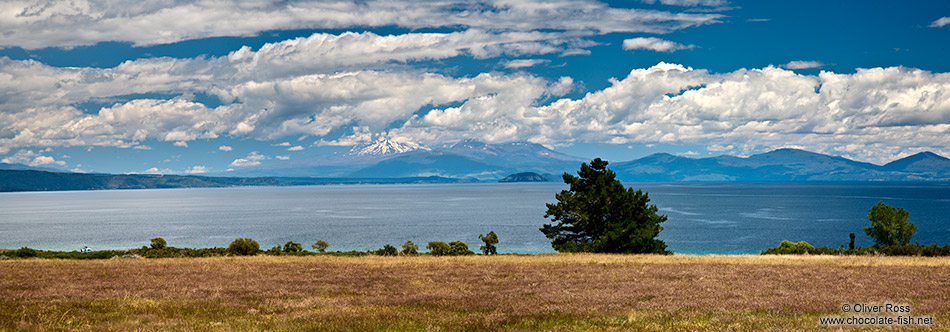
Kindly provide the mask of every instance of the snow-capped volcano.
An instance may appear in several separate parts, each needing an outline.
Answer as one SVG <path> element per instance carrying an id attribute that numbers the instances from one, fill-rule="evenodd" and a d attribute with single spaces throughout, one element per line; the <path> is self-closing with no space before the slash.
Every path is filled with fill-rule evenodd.
<path id="1" fill-rule="evenodd" d="M 380 139 L 371 143 L 356 145 L 346 155 L 365 156 L 387 156 L 394 155 L 417 150 L 429 151 L 430 149 L 411 142 L 398 142 L 387 139 Z"/>

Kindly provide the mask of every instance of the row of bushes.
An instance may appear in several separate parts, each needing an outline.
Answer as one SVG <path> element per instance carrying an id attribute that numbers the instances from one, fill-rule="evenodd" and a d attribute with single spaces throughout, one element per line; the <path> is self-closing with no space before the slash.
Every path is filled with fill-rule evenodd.
<path id="1" fill-rule="evenodd" d="M 908 244 L 897 244 L 888 246 L 872 247 L 864 247 L 850 248 L 846 249 L 842 246 L 838 248 L 818 247 L 813 246 L 804 241 L 795 243 L 786 240 L 781 242 L 778 247 L 768 249 L 762 253 L 763 255 L 770 254 L 807 254 L 830 255 L 877 255 L 900 256 L 926 256 L 930 257 L 943 256 L 950 256 L 950 244 L 941 246 L 934 244 L 923 246 L 918 243 Z"/>
<path id="2" fill-rule="evenodd" d="M 25 247 L 15 250 L 0 250 L 0 256 L 19 258 L 37 257 L 46 258 L 85 259 L 102 259 L 120 256 L 131 255 L 148 258 L 199 257 L 225 256 L 229 255 L 242 256 L 263 254 L 270 255 L 314 255 L 318 252 L 324 254 L 329 246 L 327 242 L 320 240 L 310 246 L 317 252 L 304 251 L 302 244 L 291 241 L 286 242 L 283 246 L 277 245 L 267 250 L 261 250 L 259 243 L 251 238 L 237 238 L 226 248 L 201 248 L 197 249 L 168 247 L 167 241 L 160 237 L 150 239 L 150 245 L 139 249 L 123 250 L 104 250 L 89 252 L 72 251 L 68 252 L 56 251 L 41 251 Z M 358 256 L 365 254 L 374 254 L 383 256 L 414 255 L 420 254 L 419 246 L 410 241 L 406 241 L 400 249 L 388 244 L 378 250 L 365 252 L 332 252 L 331 255 Z M 431 241 L 426 247 L 430 255 L 441 256 L 473 255 L 467 244 L 462 241 L 454 241 L 447 243 L 440 241 Z M 485 235 L 478 235 L 485 244 L 479 248 L 486 255 L 496 254 L 497 250 L 495 246 L 498 242 L 497 235 L 492 231 Z"/>

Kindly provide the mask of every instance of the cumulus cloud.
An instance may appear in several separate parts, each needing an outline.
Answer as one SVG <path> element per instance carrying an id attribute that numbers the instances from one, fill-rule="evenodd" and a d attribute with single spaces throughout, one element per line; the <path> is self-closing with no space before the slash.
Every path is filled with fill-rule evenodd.
<path id="1" fill-rule="evenodd" d="M 627 39 L 623 41 L 622 46 L 624 50 L 649 50 L 659 52 L 673 52 L 679 50 L 694 48 L 696 45 L 683 45 L 675 42 L 653 37 L 636 37 L 638 38 Z"/>
<path id="2" fill-rule="evenodd" d="M 41 166 L 54 164 L 60 166 L 64 166 L 67 164 L 63 161 L 58 161 L 53 157 L 42 155 L 43 152 L 50 152 L 49 149 L 41 151 L 35 152 L 32 150 L 20 150 L 13 155 L 2 159 L 0 162 L 7 163 L 12 163 L 25 164 L 31 166 Z"/>
<path id="3" fill-rule="evenodd" d="M 186 147 L 187 149 L 188 145 L 187 142 L 181 141 L 177 141 L 173 143 L 174 146 L 179 147 Z"/>
<path id="4" fill-rule="evenodd" d="M 279 155 L 275 156 L 276 159 L 281 160 L 289 160 L 290 158 L 290 156 L 284 156 Z"/>
<path id="5" fill-rule="evenodd" d="M 152 174 L 159 175 L 168 174 L 172 174 L 176 173 L 172 170 L 167 168 L 160 169 L 156 167 L 152 167 L 140 173 L 143 174 Z M 139 174 L 139 172 L 132 172 L 129 174 Z"/>
<path id="6" fill-rule="evenodd" d="M 635 69 L 623 80 L 613 80 L 610 87 L 591 93 L 580 99 L 559 99 L 547 105 L 523 107 L 515 112 L 497 112 L 493 109 L 512 109 L 501 105 L 497 97 L 471 100 L 457 107 L 434 110 L 409 122 L 403 127 L 390 131 L 390 135 L 403 135 L 417 141 L 445 141 L 470 137 L 488 141 L 523 140 L 554 145 L 569 141 L 612 143 L 681 143 L 707 145 L 711 151 L 721 150 L 744 154 L 795 145 L 819 152 L 834 153 L 843 144 L 854 144 L 845 155 L 870 162 L 885 162 L 910 149 L 925 149 L 950 155 L 946 137 L 950 129 L 950 74 L 900 67 L 859 69 L 854 75 L 823 72 L 819 76 L 803 75 L 780 68 L 743 69 L 732 72 L 715 74 L 674 64 L 661 63 L 650 68 Z"/>
<path id="7" fill-rule="evenodd" d="M 675 13 L 651 10 L 613 8 L 594 0 L 523 1 L 431 1 L 422 6 L 410 0 L 331 1 L 319 0 L 290 2 L 275 0 L 268 0 L 239 4 L 213 1 L 191 2 L 144 1 L 118 6 L 108 1 L 84 0 L 66 2 L 53 0 L 27 1 L 15 0 L 4 4 L 6 10 L 0 11 L 0 35 L 4 36 L 0 46 L 17 46 L 29 49 L 91 45 L 105 41 L 130 42 L 137 46 L 171 43 L 184 40 L 223 36 L 253 36 L 263 31 L 303 29 L 343 29 L 353 27 L 397 26 L 411 29 L 449 27 L 464 27 L 470 29 L 520 31 L 543 30 L 614 32 L 664 33 L 693 26 L 715 23 L 722 15 Z M 669 1 L 708 3 L 715 0 L 662 0 Z"/>
<path id="8" fill-rule="evenodd" d="M 294 146 L 289 148 L 288 147 L 287 151 L 301 151 L 305 149 L 301 146 Z"/>
<path id="9" fill-rule="evenodd" d="M 218 149 L 221 151 L 232 151 L 232 147 L 227 145 L 222 145 L 221 147 L 220 145 Z"/>
<path id="10" fill-rule="evenodd" d="M 545 63 L 550 62 L 550 60 L 542 59 L 515 59 L 517 60 L 512 60 L 505 62 L 504 67 L 507 68 L 514 69 L 530 67 Z"/>
<path id="11" fill-rule="evenodd" d="M 184 172 L 187 174 L 196 174 L 207 173 L 209 169 L 205 166 L 194 166 Z"/>
<path id="12" fill-rule="evenodd" d="M 782 67 L 795 70 L 800 69 L 804 69 L 819 68 L 825 65 L 821 62 L 817 61 L 792 61 L 782 66 Z"/>
<path id="13" fill-rule="evenodd" d="M 690 7 L 700 6 L 711 7 L 720 7 L 729 5 L 729 1 L 723 0 L 659 0 L 660 3 L 664 5 L 668 5 Z M 643 3 L 652 4 L 656 3 L 656 0 L 641 0 Z"/>
<path id="14" fill-rule="evenodd" d="M 260 165 L 262 160 L 268 159 L 268 157 L 261 155 L 256 151 L 253 151 L 245 157 L 236 159 L 228 167 L 240 167 L 255 166 Z"/>
<path id="15" fill-rule="evenodd" d="M 937 27 L 937 28 L 945 26 L 950 25 L 950 17 L 941 17 L 930 24 L 930 27 Z"/>

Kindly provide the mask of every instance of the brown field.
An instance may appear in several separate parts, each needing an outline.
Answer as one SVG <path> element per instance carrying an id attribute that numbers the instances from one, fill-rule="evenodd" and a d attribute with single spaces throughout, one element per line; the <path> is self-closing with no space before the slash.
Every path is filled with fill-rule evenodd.
<path id="1" fill-rule="evenodd" d="M 274 257 L 270 256 L 173 259 L 102 260 L 94 261 L 29 259 L 0 261 L 0 330 L 224 330 L 467 330 L 836 330 L 819 326 L 817 317 L 829 315 L 849 316 L 840 312 L 841 303 L 909 303 L 913 316 L 933 316 L 933 329 L 950 330 L 950 258 L 798 256 L 708 256 L 584 255 L 553 254 L 528 256 L 408 257 Z"/>

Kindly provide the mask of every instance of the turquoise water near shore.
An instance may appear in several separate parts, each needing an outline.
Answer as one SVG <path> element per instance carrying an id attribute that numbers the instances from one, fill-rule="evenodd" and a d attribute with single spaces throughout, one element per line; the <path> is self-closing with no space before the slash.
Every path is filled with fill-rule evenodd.
<path id="1" fill-rule="evenodd" d="M 176 247 L 223 247 L 236 237 L 252 237 L 266 248 L 291 240 L 303 243 L 305 248 L 320 238 L 330 243 L 330 250 L 367 250 L 411 240 L 424 248 L 425 242 L 462 240 L 477 250 L 478 235 L 493 230 L 500 236 L 499 252 L 532 253 L 554 252 L 538 228 L 549 221 L 543 217 L 546 203 L 554 202 L 554 194 L 567 187 L 558 183 L 468 183 L 458 184 L 350 185 L 48 192 L 0 193 L 0 248 L 28 247 L 51 250 L 76 250 L 86 245 L 98 249 L 128 249 L 147 245 L 150 238 L 160 236 Z M 860 228 L 868 225 L 867 210 L 879 201 L 907 209 L 918 230 L 913 240 L 922 244 L 950 242 L 950 183 L 624 183 L 648 192 L 652 201 L 668 219 L 660 236 L 674 252 L 689 254 L 743 254 L 759 252 L 784 240 L 806 241 L 814 245 L 836 247 L 848 242 L 848 232 L 856 232 L 859 247 L 873 244 Z"/>

